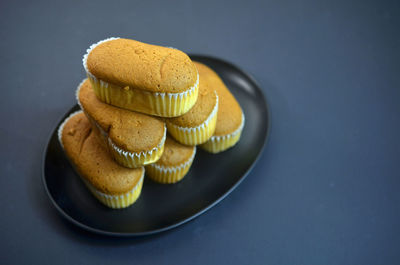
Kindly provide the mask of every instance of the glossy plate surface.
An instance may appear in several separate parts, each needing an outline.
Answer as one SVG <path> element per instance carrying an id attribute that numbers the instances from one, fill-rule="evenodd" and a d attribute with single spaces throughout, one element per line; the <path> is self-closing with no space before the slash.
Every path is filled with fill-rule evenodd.
<path id="1" fill-rule="evenodd" d="M 141 196 L 132 206 L 122 210 L 113 210 L 104 206 L 91 195 L 68 162 L 58 141 L 57 130 L 61 122 L 72 112 L 78 109 L 77 105 L 70 109 L 54 128 L 45 151 L 43 162 L 43 182 L 50 199 L 62 216 L 84 229 L 101 234 L 120 236 L 135 236 L 151 234 L 167 230 L 178 226 L 198 216 L 219 202 L 237 187 L 248 174 L 265 146 L 268 136 L 270 124 L 270 118 L 267 104 L 261 89 L 251 77 L 233 65 L 217 58 L 198 55 L 190 55 L 192 59 L 206 64 L 218 73 L 239 102 L 245 114 L 246 120 L 241 139 L 237 145 L 227 151 L 215 155 L 207 153 L 199 148 L 192 166 L 189 172 L 181 182 L 171 185 L 156 184 L 146 177 L 143 187 Z"/>

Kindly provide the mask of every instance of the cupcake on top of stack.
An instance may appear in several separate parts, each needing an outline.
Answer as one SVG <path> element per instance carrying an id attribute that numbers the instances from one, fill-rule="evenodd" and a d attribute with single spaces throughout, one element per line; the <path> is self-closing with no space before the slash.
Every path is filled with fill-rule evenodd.
<path id="1" fill-rule="evenodd" d="M 190 110 L 197 100 L 199 79 L 196 67 L 186 54 L 176 49 L 142 43 L 134 40 L 115 38 L 110 38 L 91 45 L 83 59 L 84 67 L 98 97 L 103 101 L 109 104 L 128 109 L 162 117 L 173 117 L 181 115 Z"/>
<path id="2" fill-rule="evenodd" d="M 127 39 L 111 38 L 98 42 L 90 47 L 84 57 L 83 62 L 88 78 L 81 83 L 76 92 L 77 100 L 84 113 L 73 114 L 63 122 L 59 129 L 59 139 L 69 159 L 89 189 L 103 204 L 112 208 L 123 208 L 135 203 L 141 192 L 145 167 L 149 178 L 160 183 L 175 183 L 183 179 L 189 170 L 195 157 L 197 144 L 209 152 L 216 153 L 227 149 L 238 143 L 244 124 L 244 115 L 237 101 L 215 72 L 203 64 L 191 61 L 187 55 L 179 50 L 144 43 Z M 167 129 L 171 136 L 166 136 Z"/>

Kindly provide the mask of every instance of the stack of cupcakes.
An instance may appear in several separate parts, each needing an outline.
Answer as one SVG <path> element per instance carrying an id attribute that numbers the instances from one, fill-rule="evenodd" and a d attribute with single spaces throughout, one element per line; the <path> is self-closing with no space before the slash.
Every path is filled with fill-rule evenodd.
<path id="1" fill-rule="evenodd" d="M 83 80 L 76 90 L 77 101 L 82 110 L 71 114 L 59 127 L 59 140 L 71 163 L 94 196 L 105 205 L 112 208 L 124 208 L 133 204 L 140 197 L 145 171 L 148 177 L 159 183 L 175 183 L 181 180 L 188 172 L 195 157 L 197 145 L 208 152 L 217 153 L 225 150 L 238 143 L 244 124 L 244 115 L 237 101 L 215 72 L 201 63 L 194 62 L 184 53 L 176 49 L 147 44 L 132 40 L 117 38 L 110 38 L 91 45 L 83 59 L 83 64 L 87 74 L 87 79 Z"/>

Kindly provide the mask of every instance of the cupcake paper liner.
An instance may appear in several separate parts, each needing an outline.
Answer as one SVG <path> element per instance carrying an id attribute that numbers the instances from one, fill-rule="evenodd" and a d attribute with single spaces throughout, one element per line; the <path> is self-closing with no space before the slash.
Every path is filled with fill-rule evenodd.
<path id="1" fill-rule="evenodd" d="M 176 125 L 172 123 L 167 120 L 166 122 L 169 133 L 179 142 L 186 145 L 192 145 L 190 146 L 202 144 L 206 142 L 211 138 L 215 131 L 217 119 L 218 105 L 218 97 L 216 94 L 216 103 L 211 113 L 203 123 L 198 126 L 194 127 L 183 127 Z"/>
<path id="2" fill-rule="evenodd" d="M 135 168 L 140 167 L 152 163 L 156 162 L 161 156 L 164 150 L 164 144 L 165 142 L 167 129 L 164 124 L 164 134 L 159 144 L 155 147 L 150 150 L 138 152 L 130 152 L 119 147 L 114 143 L 103 128 L 88 114 L 82 106 L 79 100 L 79 91 L 83 82 L 77 87 L 76 96 L 78 103 L 87 117 L 95 131 L 105 145 L 107 145 L 110 153 L 116 162 L 121 165 L 127 167 L 131 168 Z"/>
<path id="3" fill-rule="evenodd" d="M 108 137 L 109 148 L 110 147 L 111 154 L 117 163 L 126 167 L 135 168 L 156 162 L 161 156 L 164 150 L 164 145 L 166 137 L 166 129 L 164 125 L 164 135 L 160 143 L 155 147 L 149 151 L 135 152 L 130 152 L 122 149 L 115 145 L 115 143 Z"/>
<path id="4" fill-rule="evenodd" d="M 239 141 L 245 122 L 245 117 L 243 113 L 242 116 L 242 122 L 238 129 L 233 132 L 233 133 L 225 135 L 219 136 L 213 136 L 205 143 L 199 146 L 203 149 L 209 152 L 214 153 L 218 153 L 226 150 L 233 146 Z"/>
<path id="5" fill-rule="evenodd" d="M 96 188 L 87 180 L 78 174 L 80 178 L 89 190 L 100 202 L 109 207 L 115 209 L 125 208 L 133 204 L 139 197 L 141 193 L 145 171 L 143 170 L 142 176 L 136 185 L 129 191 L 123 194 L 115 195 L 106 194 L 102 192 Z M 80 110 L 70 114 L 64 121 L 60 126 L 58 130 L 58 138 L 61 145 L 64 150 L 64 146 L 62 140 L 62 132 L 67 121 L 72 117 L 83 112 Z M 77 171 L 74 163 L 70 163 L 75 170 Z"/>
<path id="6" fill-rule="evenodd" d="M 109 104 L 123 108 L 161 117 L 174 117 L 182 115 L 188 111 L 196 102 L 198 95 L 199 76 L 197 74 L 197 79 L 195 84 L 191 88 L 184 92 L 178 93 L 168 93 L 150 92 L 135 88 L 130 88 L 129 86 L 121 87 L 96 78 L 87 68 L 87 59 L 90 52 L 100 44 L 112 40 L 119 39 L 117 38 L 110 38 L 101 41 L 90 46 L 83 58 L 83 65 L 97 97 L 102 101 Z"/>
<path id="7" fill-rule="evenodd" d="M 175 183 L 183 179 L 184 176 L 186 175 L 190 168 L 194 159 L 196 152 L 196 146 L 191 157 L 184 163 L 178 166 L 170 166 L 170 167 L 157 164 L 157 163 L 147 165 L 146 168 L 146 172 L 148 177 L 157 182 L 164 184 L 170 184 Z"/>

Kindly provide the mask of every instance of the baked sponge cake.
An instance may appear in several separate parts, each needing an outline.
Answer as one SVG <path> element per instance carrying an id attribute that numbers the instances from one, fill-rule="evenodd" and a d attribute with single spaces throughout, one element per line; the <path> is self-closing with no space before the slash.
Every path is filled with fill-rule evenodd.
<path id="1" fill-rule="evenodd" d="M 90 46 L 83 58 L 83 64 L 88 77 L 92 83 L 97 97 L 102 101 L 115 106 L 148 114 L 164 117 L 174 117 L 186 113 L 195 103 L 197 99 L 199 79 L 196 67 L 186 54 L 176 49 L 142 43 L 134 40 L 118 38 L 108 38 Z"/>
<path id="2" fill-rule="evenodd" d="M 77 93 L 77 101 L 93 126 L 97 135 L 99 136 L 104 145 L 108 147 L 110 153 L 117 163 L 125 167 L 134 168 L 142 166 L 157 161 L 161 156 L 163 152 L 167 129 L 164 122 L 159 119 L 159 118 L 123 109 L 104 103 L 97 98 L 88 79 L 86 79 L 78 86 Z"/>
<path id="3" fill-rule="evenodd" d="M 104 146 L 100 145 L 97 138 L 94 134 L 90 123 L 82 111 L 74 113 L 63 122 L 58 131 L 59 140 L 68 158 L 81 177 L 84 182 L 94 196 L 105 205 L 112 208 L 124 208 L 129 206 L 135 202 L 140 195 L 142 187 L 144 175 L 144 167 L 133 169 L 126 168 L 119 165 L 110 157 Z"/>
<path id="4" fill-rule="evenodd" d="M 167 136 L 164 153 L 160 159 L 156 163 L 150 164 L 146 166 L 146 174 L 153 180 L 160 183 L 167 184 L 175 183 L 183 179 L 183 178 L 188 172 L 191 166 L 195 156 L 196 152 L 196 146 L 186 146 L 178 143 L 171 137 Z"/>
<path id="5" fill-rule="evenodd" d="M 238 102 L 225 85 L 219 76 L 211 69 L 205 65 L 200 63 L 196 63 L 197 68 L 201 77 L 202 82 L 206 82 L 215 89 L 218 95 L 219 99 L 216 128 L 213 136 L 205 143 L 199 146 L 203 149 L 212 153 L 217 153 L 225 150 L 235 145 L 239 141 L 245 122 L 245 117 L 241 108 Z"/>
<path id="6" fill-rule="evenodd" d="M 216 127 L 218 107 L 218 96 L 214 88 L 214 83 L 208 82 L 212 79 L 202 75 L 204 65 L 194 62 L 198 69 L 200 67 L 199 74 L 200 81 L 199 88 L 199 93 L 198 98 L 194 106 L 186 113 L 178 117 L 166 119 L 167 128 L 169 133 L 179 142 L 186 145 L 198 145 L 207 142 L 214 133 Z"/>

